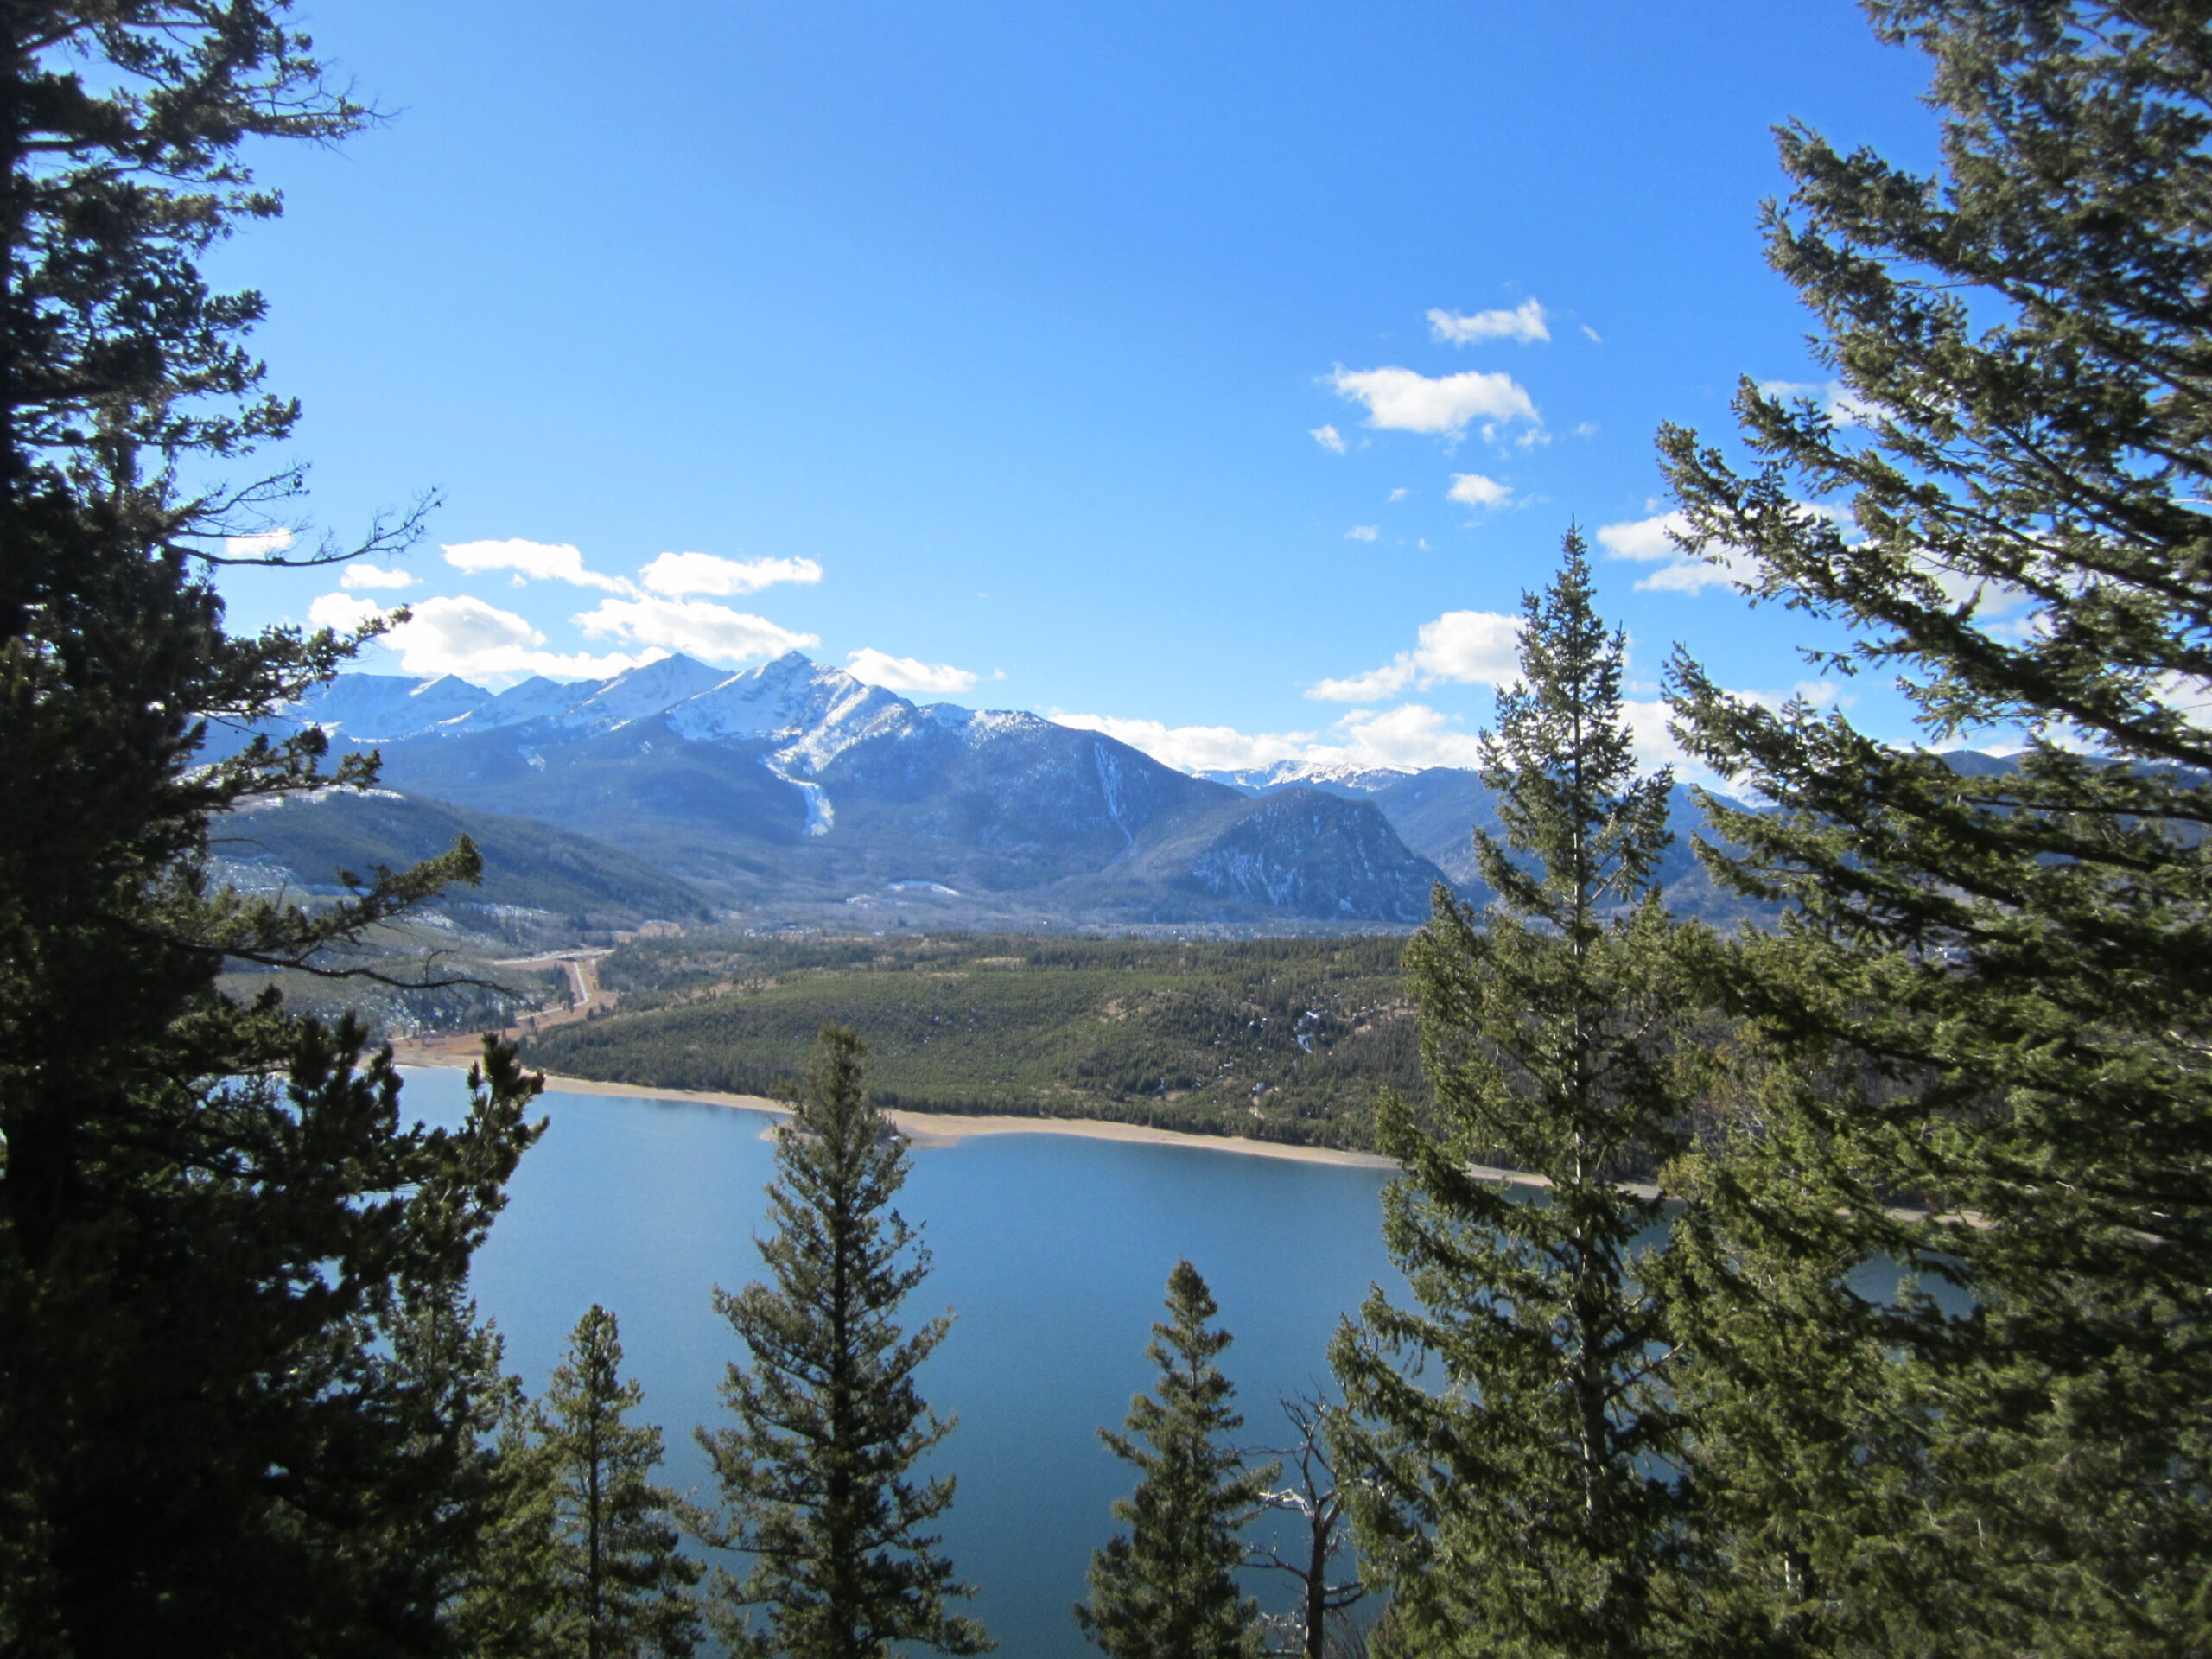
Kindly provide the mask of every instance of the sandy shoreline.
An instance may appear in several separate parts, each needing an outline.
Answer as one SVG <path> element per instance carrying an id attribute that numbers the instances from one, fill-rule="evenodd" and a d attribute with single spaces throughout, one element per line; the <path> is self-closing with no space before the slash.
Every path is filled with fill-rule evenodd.
<path id="1" fill-rule="evenodd" d="M 918 1147 L 948 1147 L 972 1136 L 1014 1134 L 1050 1134 L 1156 1145 L 1189 1147 L 1297 1161 L 1381 1169 L 1395 1169 L 1393 1160 L 1366 1153 L 1268 1142 L 1239 1137 L 1184 1133 L 1107 1120 L 925 1113 L 893 1110 L 886 1115 Z M 789 1108 L 769 1098 L 715 1091 L 683 1090 L 611 1083 L 561 1076 L 545 1072 L 546 1089 L 577 1094 L 699 1103 L 786 1116 Z M 437 1053 L 401 1054 L 399 1064 L 466 1070 L 454 1057 Z"/>

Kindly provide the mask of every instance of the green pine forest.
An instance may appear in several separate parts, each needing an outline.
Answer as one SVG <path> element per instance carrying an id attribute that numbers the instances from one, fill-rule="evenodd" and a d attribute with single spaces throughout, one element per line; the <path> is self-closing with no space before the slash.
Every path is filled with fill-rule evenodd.
<path id="1" fill-rule="evenodd" d="M 1399 962 L 1405 943 L 1396 937 L 1202 942 L 941 936 L 817 941 L 650 939 L 626 945 L 601 964 L 601 983 L 620 993 L 615 1013 L 548 1031 L 526 1045 L 527 1063 L 555 1074 L 649 1085 L 774 1096 L 788 1090 L 823 1025 L 848 1024 L 868 1042 L 869 1096 L 883 1109 L 1109 1118 L 1165 1128 L 1353 1148 L 1370 1147 L 1373 1106 L 1381 1088 L 1421 1089 L 1417 1033 Z"/>
<path id="2" fill-rule="evenodd" d="M 1201 1262 L 1177 1265 L 1145 1353 L 1158 1372 L 1103 1444 L 1128 1470 L 1071 1620 L 1112 1659 L 2177 1656 L 2212 1645 L 2212 0 L 1866 0 L 1878 36 L 1923 59 L 1943 143 L 1929 175 L 1785 127 L 1764 245 L 1848 404 L 1742 384 L 1728 430 L 1656 434 L 1684 550 L 1729 563 L 1748 598 L 1845 624 L 1837 669 L 1898 678 L 1929 747 L 1878 743 L 1837 709 L 1735 696 L 1678 652 L 1665 690 L 1685 750 L 1771 807 L 1719 816 L 1713 879 L 1783 912 L 1775 929 L 1724 933 L 1673 917 L 1657 883 L 1669 776 L 1638 771 L 1623 712 L 1626 654 L 1570 519 L 1554 572 L 1523 598 L 1518 669 L 1480 746 L 1500 822 L 1475 848 L 1495 900 L 1478 912 L 1446 894 L 1411 941 L 647 941 L 611 963 L 626 1011 L 548 1033 L 526 1058 L 569 1072 L 786 1093 L 758 1270 L 714 1301 L 728 1332 L 710 1491 L 671 1491 L 611 1308 L 585 1311 L 546 1395 L 529 1395 L 470 1293 L 470 1269 L 541 1129 L 524 1056 L 487 1036 L 459 1128 L 426 1128 L 351 995 L 493 995 L 427 951 L 402 974 L 371 943 L 485 868 L 471 840 L 306 903 L 220 879 L 225 817 L 244 803 L 371 785 L 378 766 L 308 729 L 212 748 L 340 671 L 366 636 L 227 627 L 216 571 L 305 487 L 269 454 L 298 417 L 245 343 L 264 302 L 211 288 L 201 262 L 283 205 L 249 170 L 269 144 L 338 144 L 377 118 L 276 0 L 5 0 L 0 13 L 0 1657 L 737 1655 L 836 1659 L 991 1650 L 938 1522 L 959 1503 L 955 1401 L 924 1398 L 924 1363 L 950 1327 L 928 1296 L 929 1249 L 896 1207 L 912 1159 L 881 1106 L 1076 1111 L 1378 1149 L 1396 1162 L 1380 1226 L 1407 1287 L 1346 1313 L 1290 1447 L 1262 1452 Z M 1298 1613 L 1265 1619 L 1235 1577 L 1262 1510 L 1304 1528 Z M 2024 743 L 2017 771 L 1960 771 L 1935 746 L 1997 730 Z M 406 512 L 303 559 L 385 554 L 423 530 Z M 1541 1201 L 1517 1201 L 1487 1164 L 1542 1178 Z M 1862 1295 L 1859 1270 L 1885 1260 L 1904 1288 Z"/>

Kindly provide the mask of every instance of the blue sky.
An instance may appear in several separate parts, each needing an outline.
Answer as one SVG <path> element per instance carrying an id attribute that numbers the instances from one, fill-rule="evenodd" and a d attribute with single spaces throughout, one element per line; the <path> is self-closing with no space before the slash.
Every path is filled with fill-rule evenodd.
<path id="1" fill-rule="evenodd" d="M 312 463 L 312 498 L 278 519 L 306 537 L 354 532 L 375 510 L 438 491 L 427 536 L 378 588 L 327 570 L 226 576 L 234 624 L 342 618 L 404 601 L 419 620 L 360 665 L 506 683 L 537 668 L 581 676 L 672 648 L 741 667 L 791 645 L 921 696 L 1092 718 L 1180 765 L 1224 765 L 1315 752 L 1399 763 L 1464 762 L 1511 652 L 1503 618 L 1550 574 L 1570 519 L 1597 538 L 1603 608 L 1629 629 L 1642 698 L 1679 640 L 1732 686 L 1780 694 L 1807 677 L 1795 648 L 1834 639 L 1671 561 L 1649 521 L 1665 510 L 1651 435 L 1669 418 L 1726 437 L 1737 377 L 1815 384 L 1802 312 L 1762 260 L 1758 206 L 1781 186 L 1770 129 L 1791 118 L 1922 167 L 1934 154 L 1920 59 L 1879 47 L 1845 0 L 1679 4 L 753 4 L 737 0 L 319 1 L 301 12 L 321 48 L 393 118 L 339 150 L 260 155 L 289 211 L 223 249 L 213 274 L 268 296 L 257 346 L 307 416 L 279 459 Z M 1854 683 L 1853 717 L 1885 736 L 1910 735 L 1894 693 Z"/>

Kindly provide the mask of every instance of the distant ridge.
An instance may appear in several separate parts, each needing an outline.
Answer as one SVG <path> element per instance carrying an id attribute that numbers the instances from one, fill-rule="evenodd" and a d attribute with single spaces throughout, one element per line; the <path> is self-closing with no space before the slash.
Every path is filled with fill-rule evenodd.
<path id="1" fill-rule="evenodd" d="M 1484 896 L 1471 834 L 1499 830 L 1493 798 L 1472 770 L 1283 761 L 1262 768 L 1185 773 L 1112 738 L 1022 712 L 919 703 L 795 652 L 737 672 L 672 655 L 599 682 L 531 678 L 497 694 L 456 678 L 348 673 L 279 715 L 276 727 L 320 726 L 336 747 L 380 750 L 385 782 L 415 796 L 543 822 L 617 848 L 727 906 L 821 924 L 906 919 L 925 925 L 1173 925 L 1409 926 L 1424 919 L 1439 880 L 1478 901 Z M 1669 808 L 1676 838 L 1659 871 L 1673 909 L 1726 925 L 1771 913 L 1720 890 L 1694 856 L 1692 836 L 1710 834 L 1691 791 L 1677 785 Z M 1976 754 L 1960 763 L 2002 770 L 2012 763 Z"/>
<path id="2" fill-rule="evenodd" d="M 497 694 L 456 679 L 348 673 L 278 715 L 275 728 L 319 726 L 336 747 L 379 750 L 385 784 L 419 797 L 535 819 L 620 849 L 727 904 L 753 911 L 844 917 L 907 911 L 929 922 L 1411 925 L 1427 915 L 1429 890 L 1445 874 L 1403 842 L 1376 802 L 1319 787 L 1255 794 L 1179 772 L 1114 739 L 1018 711 L 918 704 L 796 652 L 736 673 L 673 655 L 601 681 L 562 684 L 540 677 Z"/>
<path id="3" fill-rule="evenodd" d="M 1473 769 L 1363 767 L 1285 760 L 1273 766 L 1242 772 L 1210 772 L 1200 774 L 1262 798 L 1284 789 L 1317 790 L 1376 804 L 1408 849 L 1434 863 L 1462 892 L 1477 892 L 1483 883 L 1471 838 L 1477 828 L 1502 836 L 1494 796 Z M 1743 899 L 1719 888 L 1695 855 L 1694 836 L 1716 840 L 1691 789 L 1677 784 L 1669 792 L 1669 817 L 1675 839 L 1662 855 L 1657 873 L 1671 909 L 1725 925 L 1773 914 L 1773 910 Z"/>
<path id="4" fill-rule="evenodd" d="M 338 871 L 365 873 L 378 864 L 400 869 L 442 853 L 464 834 L 475 843 L 485 862 L 481 882 L 448 888 L 433 907 L 458 914 L 507 910 L 534 911 L 573 934 L 632 926 L 646 920 L 701 922 L 712 917 L 714 904 L 698 890 L 617 848 L 540 823 L 380 789 L 265 799 L 227 815 L 215 824 L 212 849 L 232 884 L 259 892 L 291 891 L 309 897 L 336 896 Z"/>

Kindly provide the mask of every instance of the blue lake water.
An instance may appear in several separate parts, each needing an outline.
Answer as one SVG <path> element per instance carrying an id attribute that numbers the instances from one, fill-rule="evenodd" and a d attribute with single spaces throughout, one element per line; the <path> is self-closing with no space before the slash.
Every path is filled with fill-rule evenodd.
<path id="1" fill-rule="evenodd" d="M 917 1151 L 897 1208 L 923 1231 L 934 1270 L 908 1302 L 909 1326 L 950 1306 L 957 1323 L 921 1376 L 924 1397 L 960 1424 L 939 1454 L 960 1487 L 944 1528 L 946 1551 L 979 1593 L 972 1605 L 1011 1657 L 1090 1654 L 1067 1611 L 1083 1592 L 1090 1552 L 1113 1532 L 1108 1504 L 1131 1484 L 1130 1471 L 1097 1441 L 1099 1425 L 1120 1426 L 1132 1394 L 1152 1385 L 1143 1349 L 1175 1261 L 1187 1256 L 1207 1279 L 1236 1342 L 1221 1363 L 1239 1389 L 1249 1444 L 1279 1444 L 1285 1436 L 1275 1401 L 1325 1375 L 1325 1347 L 1339 1319 L 1377 1281 L 1404 1295 L 1379 1240 L 1382 1171 L 1042 1134 L 1007 1134 Z M 524 1162 L 474 1271 L 474 1294 L 505 1336 L 508 1366 L 540 1394 L 577 1318 L 595 1300 L 619 1315 L 627 1371 L 645 1384 L 644 1415 L 666 1431 L 666 1483 L 712 1496 L 691 1426 L 721 1421 L 716 1387 L 740 1345 L 709 1304 L 714 1285 L 733 1289 L 761 1274 L 753 1241 L 772 1167 L 765 1115 L 698 1103 L 548 1092 L 540 1103 L 551 1127 Z M 461 1072 L 410 1069 L 406 1109 L 432 1122 L 458 1122 L 467 1097 Z M 1281 1592 L 1257 1580 L 1253 1587 L 1280 1605 Z"/>

